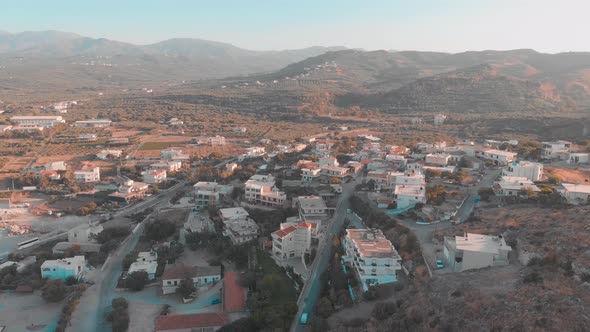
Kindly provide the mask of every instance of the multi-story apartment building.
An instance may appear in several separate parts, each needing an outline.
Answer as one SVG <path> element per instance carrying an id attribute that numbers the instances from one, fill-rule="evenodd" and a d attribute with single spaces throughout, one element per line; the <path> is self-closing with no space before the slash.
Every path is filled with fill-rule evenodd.
<path id="1" fill-rule="evenodd" d="M 279 230 L 272 233 L 273 245 L 272 254 L 273 252 L 274 257 L 280 260 L 296 257 L 300 257 L 309 252 L 311 245 L 312 234 L 318 226 L 313 223 L 308 223 L 302 222 L 300 223 L 282 223 Z"/>
<path id="2" fill-rule="evenodd" d="M 329 211 L 324 201 L 321 197 L 317 196 L 300 196 L 296 198 L 294 203 L 298 210 L 300 219 L 301 220 L 308 223 L 319 224 L 324 220 L 329 217 Z"/>
<path id="3" fill-rule="evenodd" d="M 144 172 L 142 172 L 143 177 L 144 181 L 145 182 L 149 184 L 155 184 L 165 182 L 167 179 L 167 171 L 164 169 L 159 169 L 157 170 L 147 170 Z"/>
<path id="4" fill-rule="evenodd" d="M 287 198 L 286 194 L 275 187 L 275 178 L 271 175 L 263 175 L 255 174 L 245 184 L 245 199 L 249 202 L 255 204 L 261 204 L 267 206 L 276 207 L 283 206 L 285 203 Z"/>
<path id="5" fill-rule="evenodd" d="M 515 161 L 518 154 L 514 152 L 505 151 L 501 150 L 489 149 L 482 150 L 476 150 L 474 156 L 479 157 L 484 159 L 493 161 L 496 165 L 506 165 Z"/>
<path id="6" fill-rule="evenodd" d="M 365 292 L 370 285 L 384 284 L 397 281 L 397 271 L 401 270 L 401 258 L 392 244 L 383 234 L 381 230 L 377 229 L 347 229 L 344 241 L 346 256 L 343 256 L 343 260 L 352 266 L 356 272 Z"/>
<path id="7" fill-rule="evenodd" d="M 244 208 L 239 207 L 237 208 L 232 208 L 220 209 L 220 214 L 224 227 L 223 235 L 228 236 L 233 244 L 239 244 L 251 241 L 257 238 L 259 230 L 258 226 L 253 219 L 251 219 L 248 213 Z"/>
<path id="8" fill-rule="evenodd" d="M 410 208 L 414 206 L 418 203 L 424 204 L 427 200 L 425 194 L 426 193 L 424 185 L 395 185 L 393 193 L 393 198 L 397 204 L 397 208 L 400 209 Z"/>
<path id="9" fill-rule="evenodd" d="M 302 183 L 308 183 L 312 182 L 318 178 L 320 174 L 320 168 L 302 168 L 301 179 Z"/>
<path id="10" fill-rule="evenodd" d="M 221 197 L 232 194 L 233 189 L 233 185 L 222 185 L 215 182 L 207 182 L 201 181 L 196 183 L 193 187 L 194 188 L 195 206 L 197 209 L 201 209 L 206 208 L 209 206 L 217 206 Z"/>

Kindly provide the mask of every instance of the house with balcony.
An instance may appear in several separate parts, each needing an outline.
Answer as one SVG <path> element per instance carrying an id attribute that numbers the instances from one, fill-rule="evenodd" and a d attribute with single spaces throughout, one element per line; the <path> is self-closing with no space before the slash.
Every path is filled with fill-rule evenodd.
<path id="1" fill-rule="evenodd" d="M 395 186 L 393 192 L 393 199 L 395 200 L 398 209 L 402 209 L 411 208 L 420 203 L 425 204 L 427 200 L 425 195 L 426 193 L 426 185 L 411 185 L 399 184 Z"/>
<path id="2" fill-rule="evenodd" d="M 305 253 L 309 253 L 311 246 L 312 236 L 318 225 L 311 223 L 299 222 L 301 223 L 282 223 L 279 230 L 276 231 L 271 234 L 273 245 L 272 253 L 275 258 L 279 260 L 283 260 L 298 257 L 302 257 Z"/>
<path id="3" fill-rule="evenodd" d="M 74 177 L 75 181 L 85 183 L 90 183 L 99 182 L 100 180 L 100 167 L 96 167 L 90 170 L 79 170 L 74 172 Z"/>
<path id="4" fill-rule="evenodd" d="M 302 168 L 301 171 L 302 171 L 301 176 L 301 181 L 303 184 L 310 183 L 315 181 L 319 178 L 320 172 L 320 168 Z"/>
<path id="5" fill-rule="evenodd" d="M 258 237 L 259 228 L 255 221 L 251 218 L 246 210 L 241 207 L 237 207 L 233 208 L 225 208 L 218 211 L 224 225 L 223 235 L 229 237 L 233 244 L 242 244 L 253 240 Z"/>
<path id="6" fill-rule="evenodd" d="M 65 280 L 69 277 L 75 277 L 76 279 L 80 279 L 86 270 L 86 262 L 84 256 L 76 256 L 72 257 L 54 260 L 45 260 L 41 267 L 41 274 L 42 278 L 47 278 L 52 280 L 59 279 Z"/>
<path id="7" fill-rule="evenodd" d="M 461 236 L 449 237 L 444 237 L 444 256 L 451 271 L 457 272 L 494 266 L 504 266 L 509 264 L 508 255 L 512 248 L 506 244 L 505 239 L 500 235 L 496 236 L 468 233 Z"/>
<path id="8" fill-rule="evenodd" d="M 323 221 L 329 218 L 329 211 L 322 197 L 318 196 L 300 196 L 295 198 L 293 202 L 298 211 L 299 216 L 299 220 L 304 222 L 311 223 L 318 225 Z"/>
<path id="9" fill-rule="evenodd" d="M 156 184 L 164 182 L 168 181 L 167 180 L 167 171 L 164 169 L 149 169 L 141 173 L 143 177 L 144 182 L 150 184 Z"/>
<path id="10" fill-rule="evenodd" d="M 278 207 L 283 206 L 286 202 L 287 198 L 286 194 L 275 187 L 275 178 L 271 175 L 266 175 L 254 174 L 245 184 L 245 199 L 252 204 L 259 204 L 271 207 Z"/>
<path id="11" fill-rule="evenodd" d="M 140 199 L 144 198 L 149 188 L 149 184 L 142 182 L 137 182 L 130 179 L 124 179 L 124 181 L 119 185 L 118 190 L 108 196 L 113 199 L 119 201 L 123 201 L 127 202 L 136 199 Z"/>
<path id="12" fill-rule="evenodd" d="M 201 181 L 196 183 L 193 187 L 195 200 L 195 207 L 200 210 L 207 207 L 212 206 L 217 206 L 219 202 L 220 198 L 229 195 L 233 192 L 233 185 L 222 185 L 216 182 L 209 182 Z"/>
<path id="13" fill-rule="evenodd" d="M 541 142 L 542 146 L 542 159 L 564 159 L 568 156 L 572 146 L 571 142 L 560 140 L 555 141 L 547 142 Z"/>
<path id="14" fill-rule="evenodd" d="M 541 191 L 533 182 L 526 177 L 508 176 L 502 176 L 499 181 L 494 182 L 492 188 L 494 192 L 497 196 L 521 196 L 530 191 L 537 193 Z"/>
<path id="15" fill-rule="evenodd" d="M 381 230 L 377 229 L 347 229 L 344 240 L 345 254 L 342 258 L 344 262 L 348 264 L 354 269 L 361 284 L 364 290 L 367 291 L 369 286 L 389 283 L 397 281 L 397 272 L 401 270 L 401 257 L 396 250 L 390 241 L 386 239 Z"/>
<path id="16" fill-rule="evenodd" d="M 475 156 L 483 159 L 492 161 L 495 165 L 506 165 L 515 161 L 518 154 L 515 152 L 506 151 L 502 150 L 490 149 L 476 149 L 475 152 Z"/>
<path id="17" fill-rule="evenodd" d="M 148 169 L 163 169 L 170 173 L 173 173 L 178 171 L 182 166 L 182 162 L 178 160 L 166 160 L 151 164 Z"/>

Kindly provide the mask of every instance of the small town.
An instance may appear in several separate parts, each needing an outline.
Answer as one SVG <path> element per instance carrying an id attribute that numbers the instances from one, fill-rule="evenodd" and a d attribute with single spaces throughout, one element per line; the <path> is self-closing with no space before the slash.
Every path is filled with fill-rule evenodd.
<path id="1" fill-rule="evenodd" d="M 588 179 L 574 181 L 583 167 L 589 167 L 589 153 L 582 147 L 568 141 L 536 142 L 455 139 L 447 141 L 419 142 L 409 147 L 382 141 L 377 132 L 340 129 L 279 143 L 266 139 L 246 145 L 220 135 L 193 137 L 165 134 L 131 145 L 89 143 L 106 146 L 93 155 L 60 160 L 52 156 L 33 160 L 2 192 L 2 226 L 7 237 L 2 240 L 1 286 L 14 292 L 0 294 L 3 303 L 12 303 L 6 326 L 24 328 L 30 325 L 49 330 L 61 325 L 76 332 L 111 323 L 113 331 L 123 331 L 117 325 L 139 330 L 170 331 L 220 328 L 232 324 L 262 324 L 285 330 L 302 331 L 311 318 L 318 329 L 332 317 L 355 314 L 349 310 L 378 313 L 389 311 L 403 285 L 434 279 L 444 280 L 458 274 L 484 269 L 503 278 L 518 278 L 517 270 L 556 254 L 517 229 L 483 221 L 531 208 L 543 210 L 545 206 L 568 207 L 586 216 L 590 195 Z M 104 131 L 117 132 L 117 124 L 107 119 L 67 122 L 60 116 L 13 116 L 3 132 L 52 131 L 61 126 L 60 136 L 85 127 L 84 137 L 104 137 Z M 573 274 L 586 279 L 585 270 L 572 261 Z M 214 149 L 207 157 L 188 152 L 195 149 Z M 531 272 L 524 277 L 534 282 L 539 273 Z M 442 115 L 430 120 L 441 125 Z M 375 302 L 378 297 L 392 302 Z"/>
<path id="2" fill-rule="evenodd" d="M 485 0 L 471 1 L 204 1 L 26 0 L 1 3 L 0 18 L 0 332 L 590 332 L 590 43 L 582 31 L 590 31 L 589 4 L 578 0 L 546 1 Z"/>

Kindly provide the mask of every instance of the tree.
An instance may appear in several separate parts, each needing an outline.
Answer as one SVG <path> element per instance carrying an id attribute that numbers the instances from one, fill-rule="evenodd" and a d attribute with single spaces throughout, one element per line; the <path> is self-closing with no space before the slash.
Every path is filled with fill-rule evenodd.
<path id="1" fill-rule="evenodd" d="M 331 315 L 333 311 L 333 307 L 332 303 L 329 298 L 325 297 L 322 297 L 318 302 L 316 306 L 316 310 L 319 316 L 323 318 L 327 318 Z"/>
<path id="2" fill-rule="evenodd" d="M 548 176 L 548 182 L 552 184 L 557 184 L 561 183 L 561 180 L 559 176 L 555 174 L 551 174 L 549 175 Z"/>
<path id="3" fill-rule="evenodd" d="M 145 229 L 145 233 L 146 237 L 150 239 L 155 241 L 159 241 L 165 239 L 174 234 L 176 228 L 173 222 L 163 220 L 158 220 L 147 224 Z"/>
<path id="4" fill-rule="evenodd" d="M 478 194 L 481 198 L 482 200 L 486 201 L 486 202 L 490 200 L 491 197 L 495 195 L 493 189 L 488 187 L 483 187 L 478 190 Z"/>
<path id="5" fill-rule="evenodd" d="M 190 278 L 186 278 L 182 280 L 181 280 L 179 285 L 176 290 L 176 293 L 180 295 L 183 298 L 189 298 L 192 294 L 196 292 L 196 287 L 195 287 L 192 279 Z"/>
<path id="6" fill-rule="evenodd" d="M 136 271 L 129 274 L 128 274 L 126 282 L 127 289 L 128 288 L 134 291 L 138 291 L 143 290 L 149 279 L 148 276 L 147 272 L 143 271 Z"/>
<path id="7" fill-rule="evenodd" d="M 427 187 L 426 192 L 426 197 L 429 201 L 434 203 L 436 204 L 440 204 L 445 200 L 446 194 L 445 188 L 444 185 L 440 184 L 436 184 L 436 185 L 429 187 Z"/>
<path id="8" fill-rule="evenodd" d="M 48 280 L 45 284 L 42 289 L 42 298 L 47 302 L 58 302 L 64 299 L 66 293 L 65 282 L 61 279 L 56 279 L 54 280 Z"/>
<path id="9" fill-rule="evenodd" d="M 112 300 L 112 311 L 110 315 L 110 319 L 112 323 L 112 332 L 126 332 L 129 326 L 129 322 L 128 301 L 124 298 L 120 297 Z"/>
<path id="10" fill-rule="evenodd" d="M 378 320 L 384 320 L 392 316 L 396 311 L 397 307 L 395 303 L 393 302 L 378 302 L 374 307 L 372 311 L 372 316 L 376 318 Z"/>

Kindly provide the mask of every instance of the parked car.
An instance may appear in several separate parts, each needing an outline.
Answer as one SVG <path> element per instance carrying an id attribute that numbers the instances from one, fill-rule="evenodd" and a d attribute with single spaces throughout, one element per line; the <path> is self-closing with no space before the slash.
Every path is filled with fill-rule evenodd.
<path id="1" fill-rule="evenodd" d="M 436 263 L 437 269 L 441 269 L 444 268 L 444 264 L 442 260 L 440 260 L 440 259 L 436 261 Z"/>
<path id="2" fill-rule="evenodd" d="M 211 301 L 211 305 L 215 305 L 221 303 L 221 300 L 219 298 L 215 298 Z"/>

